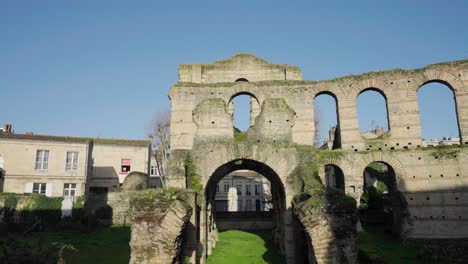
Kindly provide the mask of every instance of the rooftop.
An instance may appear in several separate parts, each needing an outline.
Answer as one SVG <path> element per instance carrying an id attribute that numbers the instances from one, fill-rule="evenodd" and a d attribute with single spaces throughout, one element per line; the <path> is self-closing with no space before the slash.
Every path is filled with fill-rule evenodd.
<path id="1" fill-rule="evenodd" d="M 143 146 L 147 146 L 152 143 L 148 140 L 136 140 L 122 139 L 100 138 L 79 137 L 57 136 L 47 135 L 25 134 L 1 133 L 0 134 L 0 139 L 18 139 L 31 140 L 54 141 L 66 142 L 81 143 L 88 143 L 92 141 L 95 144 L 107 144 L 120 145 Z"/>

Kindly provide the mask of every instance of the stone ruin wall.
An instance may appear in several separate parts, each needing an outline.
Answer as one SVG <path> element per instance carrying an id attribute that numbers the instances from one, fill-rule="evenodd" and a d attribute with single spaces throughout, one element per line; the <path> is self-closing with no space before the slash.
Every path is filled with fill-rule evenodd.
<path id="1" fill-rule="evenodd" d="M 468 171 L 467 152 L 463 147 L 456 156 L 435 158 L 432 150 L 420 148 L 422 142 L 416 91 L 424 84 L 431 82 L 441 82 L 452 88 L 455 94 L 461 141 L 463 145 L 468 145 L 468 60 L 436 64 L 414 70 L 394 70 L 368 73 L 322 81 L 304 81 L 299 69 L 293 66 L 271 64 L 248 54 L 239 54 L 226 60 L 209 64 L 197 64 L 181 65 L 179 69 L 179 82 L 172 86 L 169 94 L 172 104 L 171 135 L 171 150 L 192 150 L 196 144 L 224 140 L 233 140 L 233 121 L 229 108 L 232 98 L 239 94 L 249 94 L 257 101 L 263 113 L 257 116 L 256 123 L 249 131 L 249 136 L 272 140 L 289 140 L 298 144 L 311 145 L 315 133 L 314 122 L 314 98 L 321 93 L 333 94 L 337 98 L 338 120 L 341 132 L 341 151 L 346 154 L 329 162 L 340 167 L 344 171 L 346 193 L 358 199 L 362 193 L 364 168 L 372 161 L 382 161 L 392 166 L 396 172 L 398 189 L 406 198 L 413 225 L 407 236 L 414 237 L 468 237 L 468 215 L 466 190 L 468 185 Z M 356 107 L 356 99 L 359 93 L 368 89 L 378 90 L 386 97 L 390 131 L 388 136 L 379 140 L 365 140 L 359 131 Z M 223 154 L 212 155 L 205 153 L 199 167 L 204 175 L 210 176 L 212 171 L 223 163 L 214 162 Z M 274 111 L 279 99 L 284 101 L 291 111 Z M 294 170 L 293 163 L 278 169 L 283 172 Z M 250 82 L 234 82 L 240 78 L 245 78 Z"/>

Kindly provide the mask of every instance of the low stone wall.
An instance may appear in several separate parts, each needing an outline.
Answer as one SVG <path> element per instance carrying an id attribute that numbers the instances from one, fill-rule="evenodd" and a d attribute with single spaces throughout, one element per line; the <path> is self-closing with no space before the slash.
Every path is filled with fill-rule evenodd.
<path id="1" fill-rule="evenodd" d="M 227 219 L 219 219 L 217 220 L 216 221 L 216 225 L 219 231 L 230 230 L 242 230 L 246 231 L 253 230 L 269 230 L 273 228 L 273 223 L 272 219 L 231 219 L 233 220 Z"/>
<path id="2" fill-rule="evenodd" d="M 79 222 L 81 219 L 83 206 L 85 198 L 81 196 L 73 199 L 60 197 L 49 197 L 37 194 L 32 194 L 28 195 L 12 193 L 0 193 L 0 232 L 8 232 L 14 230 L 19 231 L 53 229 L 58 227 L 66 218 L 69 223 L 73 221 Z"/>

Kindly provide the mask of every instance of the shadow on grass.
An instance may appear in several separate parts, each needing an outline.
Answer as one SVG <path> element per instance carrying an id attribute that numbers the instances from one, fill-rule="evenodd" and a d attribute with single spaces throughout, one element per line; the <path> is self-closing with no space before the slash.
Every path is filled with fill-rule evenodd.
<path id="1" fill-rule="evenodd" d="M 58 250 L 52 243 L 62 243 L 71 245 L 78 250 L 77 252 L 69 251 L 64 251 L 64 258 L 67 264 L 90 263 L 128 263 L 130 258 L 130 249 L 129 245 L 130 237 L 130 227 L 111 227 L 88 233 L 74 231 L 44 232 L 32 233 L 28 235 L 17 234 L 0 237 L 0 257 L 1 263 L 58 263 L 52 259 L 57 259 L 58 254 Z"/>
<path id="2" fill-rule="evenodd" d="M 369 225 L 364 228 L 364 232 L 360 233 L 358 243 L 358 259 L 360 264 L 395 263 L 409 263 L 414 264 L 423 263 L 418 257 L 418 252 L 417 248 L 403 243 L 400 239 L 390 234 L 387 233 L 383 227 L 375 225 Z"/>

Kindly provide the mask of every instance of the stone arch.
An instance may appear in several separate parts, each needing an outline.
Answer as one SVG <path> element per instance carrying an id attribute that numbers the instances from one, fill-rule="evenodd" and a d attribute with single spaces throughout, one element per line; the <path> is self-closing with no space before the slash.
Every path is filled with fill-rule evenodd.
<path id="1" fill-rule="evenodd" d="M 376 161 L 385 163 L 391 166 L 395 172 L 396 182 L 396 186 L 397 188 L 401 187 L 402 179 L 406 178 L 406 172 L 403 165 L 402 165 L 401 161 L 392 155 L 385 152 L 374 152 L 367 154 L 363 155 L 361 158 L 357 159 L 354 165 L 354 171 L 353 175 L 355 175 L 362 180 L 362 173 L 367 166 L 371 163 Z"/>
<path id="2" fill-rule="evenodd" d="M 261 105 L 257 97 L 252 92 L 244 90 L 241 90 L 231 95 L 227 104 L 229 114 L 231 114 L 234 118 L 235 105 L 234 107 L 233 100 L 238 96 L 246 95 L 250 97 L 250 126 L 251 126 L 255 125 L 255 121 L 256 117 L 260 114 L 261 109 Z M 233 119 L 233 123 L 234 125 L 234 121 Z"/>
<path id="3" fill-rule="evenodd" d="M 206 230 L 204 235 L 209 245 L 214 245 L 216 239 L 210 233 L 216 233 L 216 214 L 215 216 L 216 207 L 214 204 L 216 192 L 216 187 L 219 181 L 228 174 L 237 170 L 250 170 L 259 173 L 270 181 L 271 191 L 273 203 L 273 220 L 275 224 L 273 231 L 274 240 L 282 253 L 286 253 L 286 243 L 287 243 L 285 235 L 286 231 L 286 226 L 284 221 L 286 212 L 287 212 L 286 193 L 285 187 L 279 175 L 273 168 L 262 162 L 252 159 L 233 159 L 217 167 L 209 177 L 204 190 L 204 196 L 205 202 L 203 206 L 206 208 L 204 216 L 205 218 Z"/>
<path id="4" fill-rule="evenodd" d="M 456 96 L 457 92 L 463 92 L 464 88 L 464 85 L 462 80 L 458 77 L 450 73 L 445 71 L 435 70 L 426 70 L 419 80 L 420 81 L 416 91 L 420 89 L 419 88 L 425 84 L 433 82 L 439 82 L 446 85 L 451 89 L 452 89 Z"/>
<path id="5" fill-rule="evenodd" d="M 417 99 L 419 90 L 425 85 L 432 83 L 437 83 L 441 84 L 445 86 L 453 93 L 456 119 L 458 134 L 460 141 L 459 143 L 462 144 L 463 138 L 462 140 L 462 135 L 460 122 L 460 118 L 458 106 L 458 101 L 457 99 L 460 93 L 464 92 L 464 88 L 463 81 L 459 78 L 452 74 L 444 71 L 428 70 L 424 74 L 420 79 L 419 77 L 415 92 L 416 98 Z M 419 101 L 417 100 L 419 116 L 420 120 L 421 125 L 421 113 L 419 107 Z M 421 133 L 422 131 L 422 125 L 421 127 Z"/>
<path id="6" fill-rule="evenodd" d="M 339 189 L 343 191 L 345 190 L 345 179 L 343 170 L 338 166 L 334 164 L 329 164 L 329 163 L 324 165 L 325 173 L 325 178 L 324 185 L 328 188 L 334 188 Z"/>
<path id="7" fill-rule="evenodd" d="M 363 92 L 370 89 L 371 88 L 376 91 L 377 91 L 383 95 L 387 100 L 386 91 L 388 88 L 389 90 L 389 85 L 385 80 L 379 79 L 367 79 L 360 82 L 354 83 L 349 86 L 354 90 L 356 95 L 354 98 L 357 98 L 358 95 Z"/>
<path id="8" fill-rule="evenodd" d="M 388 170 L 386 175 L 389 176 L 390 185 L 387 185 L 388 190 L 386 198 L 388 202 L 383 204 L 384 212 L 386 207 L 392 209 L 388 211 L 391 215 L 391 225 L 389 227 L 394 235 L 401 236 L 405 236 L 405 234 L 408 230 L 409 217 L 408 204 L 404 195 L 401 189 L 401 178 L 404 177 L 404 171 L 400 161 L 393 157 L 382 155 L 367 155 L 360 160 L 361 162 L 358 167 L 361 169 L 362 184 L 365 188 L 365 182 L 364 175 L 368 166 L 375 161 L 386 165 Z M 364 191 L 360 194 L 363 195 Z"/>
<path id="9" fill-rule="evenodd" d="M 387 96 L 383 89 L 375 86 L 367 86 L 366 88 L 362 89 L 360 89 L 355 98 L 356 111 L 357 113 L 357 99 L 359 96 L 360 95 L 368 91 L 373 91 L 379 93 L 384 98 L 385 102 L 386 113 L 386 117 L 388 129 L 389 132 L 391 130 L 391 126 L 389 108 L 389 101 Z M 379 87 L 383 87 L 385 86 L 381 86 Z M 358 114 L 358 118 L 359 120 L 359 116 Z"/>
<path id="10" fill-rule="evenodd" d="M 286 206 L 286 199 L 285 187 L 279 175 L 269 166 L 265 163 L 256 160 L 250 159 L 234 159 L 216 168 L 209 178 L 205 188 L 205 196 L 208 198 L 214 193 L 216 185 L 214 183 L 218 182 L 225 176 L 229 173 L 238 170 L 249 170 L 254 171 L 262 175 L 269 180 L 272 184 L 272 188 L 278 188 L 279 193 L 283 198 L 280 204 L 278 209 L 284 210 Z"/>
<path id="11" fill-rule="evenodd" d="M 248 79 L 244 78 L 239 78 L 235 80 L 236 84 L 238 82 L 249 82 Z"/>
<path id="12" fill-rule="evenodd" d="M 339 155 L 330 155 L 330 156 L 323 158 L 323 159 L 320 164 L 323 167 L 327 165 L 333 165 L 341 169 L 344 175 L 344 180 L 345 186 L 347 185 L 347 181 L 350 178 L 346 175 L 351 176 L 353 172 L 351 167 L 350 166 L 349 162 L 347 162 Z M 321 178 L 322 182 L 324 182 L 325 178 Z"/>
<path id="13" fill-rule="evenodd" d="M 336 142 L 334 139 L 332 149 L 341 149 L 341 140 L 340 119 L 339 108 L 340 106 L 338 96 L 333 92 L 329 90 L 321 90 L 316 93 L 315 94 L 313 98 L 314 112 L 315 110 L 315 100 L 318 96 L 325 95 L 331 96 L 334 99 L 335 103 L 335 107 L 336 123 L 335 134 Z M 318 128 L 314 127 L 315 131 L 315 133 L 317 133 L 317 129 Z M 315 113 L 314 114 L 314 123 L 316 118 Z M 315 134 L 314 137 L 315 139 Z"/>

